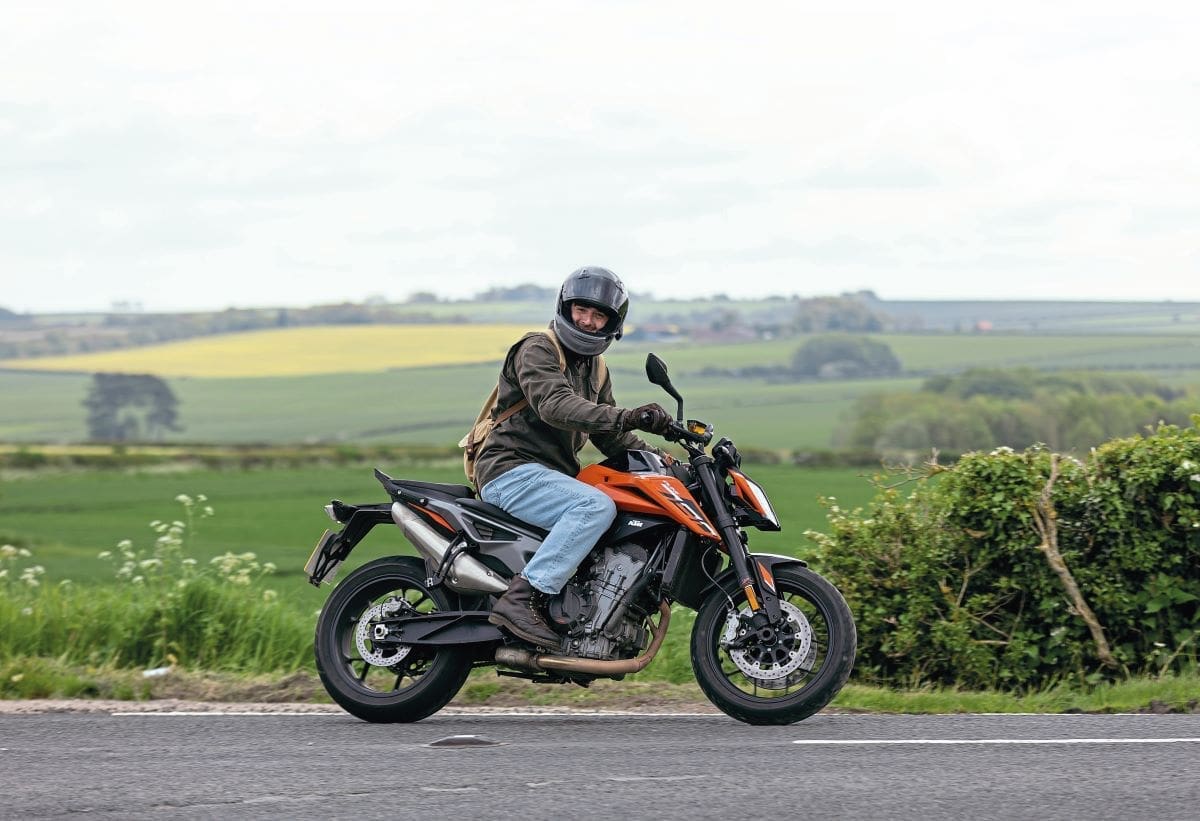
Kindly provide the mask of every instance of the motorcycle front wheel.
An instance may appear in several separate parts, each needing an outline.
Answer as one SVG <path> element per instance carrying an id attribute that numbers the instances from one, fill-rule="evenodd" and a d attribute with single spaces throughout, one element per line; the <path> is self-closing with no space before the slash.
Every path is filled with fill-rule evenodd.
<path id="1" fill-rule="evenodd" d="M 322 610 L 316 626 L 315 647 L 317 670 L 327 691 L 340 706 L 358 718 L 372 722 L 416 722 L 438 711 L 459 691 L 471 669 L 472 659 L 460 649 L 411 647 L 389 638 L 390 627 L 406 615 L 426 614 L 454 608 L 444 588 L 426 588 L 424 563 L 412 557 L 388 557 L 371 562 L 355 571 L 337 586 Z"/>
<path id="2" fill-rule="evenodd" d="M 698 611 L 691 638 L 691 659 L 697 682 L 708 699 L 724 713 L 743 722 L 760 725 L 787 724 L 803 720 L 825 707 L 845 684 L 853 666 L 857 635 L 850 609 L 837 589 L 821 576 L 798 564 L 775 568 L 774 578 L 784 619 L 775 630 L 757 634 L 748 624 L 751 613 L 745 595 L 732 578 L 709 594 Z"/>

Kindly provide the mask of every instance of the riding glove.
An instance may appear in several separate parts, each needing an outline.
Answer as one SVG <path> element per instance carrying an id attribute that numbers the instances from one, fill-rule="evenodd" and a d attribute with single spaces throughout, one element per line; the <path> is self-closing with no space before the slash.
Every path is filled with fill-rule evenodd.
<path id="1" fill-rule="evenodd" d="M 674 418 L 656 402 L 625 411 L 621 423 L 622 429 L 626 431 L 637 429 L 660 435 L 666 432 Z"/>

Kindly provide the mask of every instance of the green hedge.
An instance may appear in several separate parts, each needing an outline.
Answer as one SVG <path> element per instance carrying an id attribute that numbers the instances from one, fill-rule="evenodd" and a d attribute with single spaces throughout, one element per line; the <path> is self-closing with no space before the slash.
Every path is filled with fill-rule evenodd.
<path id="1" fill-rule="evenodd" d="M 1200 608 L 1200 431 L 1161 424 L 1153 433 L 1107 442 L 1082 461 L 1054 454 L 1041 447 L 967 454 L 950 468 L 932 467 L 907 495 L 900 486 L 882 490 L 867 508 L 847 511 L 828 505 L 829 533 L 808 533 L 819 545 L 820 567 L 844 592 L 856 616 L 859 632 L 858 677 L 875 682 L 908 686 L 935 684 L 969 687 L 1034 688 L 1073 678 L 1088 682 L 1124 676 L 1196 668 Z M 1061 573 L 1052 569 L 1046 546 L 1055 545 L 1064 565 Z M 1068 593 L 1068 577 L 1077 585 L 1079 596 Z"/>

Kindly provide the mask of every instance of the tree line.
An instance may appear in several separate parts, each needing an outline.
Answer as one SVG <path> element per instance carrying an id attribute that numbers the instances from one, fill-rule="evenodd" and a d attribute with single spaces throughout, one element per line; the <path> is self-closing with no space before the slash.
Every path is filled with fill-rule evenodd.
<path id="1" fill-rule="evenodd" d="M 1055 450 L 1081 453 L 1109 439 L 1136 433 L 1162 422 L 1184 425 L 1197 409 L 1197 397 L 1142 375 L 1095 372 L 1041 372 L 1028 369 L 980 369 L 929 378 L 917 392 L 872 393 L 858 400 L 847 422 L 834 438 L 841 447 L 869 449 L 889 457 L 930 451 L 931 447 L 952 455 L 1004 446 L 1021 449 L 1039 442 Z"/>

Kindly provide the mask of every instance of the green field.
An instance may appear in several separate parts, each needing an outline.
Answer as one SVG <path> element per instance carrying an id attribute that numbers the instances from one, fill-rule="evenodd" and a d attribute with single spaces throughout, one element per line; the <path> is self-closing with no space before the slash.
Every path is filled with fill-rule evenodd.
<path id="1" fill-rule="evenodd" d="M 868 391 L 913 389 L 924 375 L 978 366 L 1005 367 L 1125 369 L 1155 375 L 1176 384 L 1200 384 L 1200 335 L 1035 336 L 954 334 L 894 335 L 879 335 L 899 356 L 906 373 L 896 379 L 770 384 L 766 380 L 702 375 L 705 368 L 730 369 L 786 364 L 803 339 L 797 338 L 739 344 L 701 345 L 617 343 L 609 357 L 618 402 L 629 406 L 670 399 L 645 381 L 643 362 L 650 349 L 666 359 L 691 416 L 704 419 L 743 446 L 780 450 L 829 447 L 831 435 L 857 398 Z M 400 369 L 377 373 L 229 379 L 170 379 L 179 400 L 183 432 L 171 435 L 170 441 L 214 442 L 454 444 L 465 430 L 496 377 L 497 363 Z M 0 371 L 0 442 L 80 442 L 86 438 L 83 400 L 89 376 Z"/>
<path id="2" fill-rule="evenodd" d="M 313 468 L 286 470 L 149 472 L 86 471 L 67 474 L 44 472 L 0 483 L 0 542 L 25 543 L 34 554 L 32 561 L 45 566 L 47 583 L 70 579 L 77 583 L 111 580 L 112 566 L 96 557 L 123 539 L 133 540 L 135 548 L 151 549 L 155 535 L 147 525 L 152 521 L 182 519 L 183 508 L 173 500 L 178 494 L 206 495 L 216 515 L 199 523 L 190 554 L 204 560 L 227 551 L 256 553 L 260 561 L 272 561 L 280 568 L 269 585 L 300 606 L 317 608 L 329 590 L 315 591 L 303 577 L 302 568 L 314 543 L 331 523 L 321 509 L 332 497 L 357 503 L 387 501 L 369 466 L 357 468 Z M 835 495 L 843 505 L 860 504 L 872 496 L 872 487 L 858 469 L 822 470 L 759 466 L 749 472 L 768 489 L 785 527 L 781 533 L 752 533 L 752 547 L 759 552 L 802 554 L 810 549 L 803 530 L 824 528 L 825 518 L 816 498 Z M 413 552 L 396 527 L 378 527 L 354 553 L 353 564 L 398 552 Z M 461 470 L 455 467 L 414 469 L 379 466 L 395 476 L 446 482 L 462 482 Z"/>

